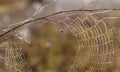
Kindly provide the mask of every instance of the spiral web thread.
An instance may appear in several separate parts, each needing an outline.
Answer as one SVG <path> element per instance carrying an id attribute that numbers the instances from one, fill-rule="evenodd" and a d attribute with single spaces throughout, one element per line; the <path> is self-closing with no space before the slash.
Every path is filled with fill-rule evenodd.
<path id="1" fill-rule="evenodd" d="M 0 72 L 27 72 L 27 70 L 26 70 L 28 66 L 25 55 L 22 49 L 24 48 L 22 47 L 23 46 L 21 41 L 20 43 L 20 40 L 13 40 L 15 39 L 4 42 L 3 47 L 2 45 L 3 49 L 2 47 L 1 52 L 3 52 L 4 55 L 2 56 L 1 54 L 0 61 L 1 59 L 4 63 L 4 68 L 6 69 L 1 69 Z"/>
<path id="2" fill-rule="evenodd" d="M 111 27 L 103 20 L 108 19 L 113 19 L 116 17 L 109 17 L 98 20 L 96 19 L 94 15 L 97 13 L 87 13 L 83 19 L 82 17 L 80 16 L 84 14 L 78 14 L 70 15 L 65 18 L 63 22 L 71 32 L 77 39 L 78 43 L 77 54 L 76 54 L 74 62 L 69 66 L 68 65 L 67 72 L 108 72 L 107 69 L 112 65 L 114 61 L 114 57 L 116 49 L 114 43 L 114 28 Z"/>
<path id="3" fill-rule="evenodd" d="M 112 65 L 114 61 L 114 57 L 116 49 L 115 47 L 114 38 L 114 26 L 113 28 L 108 25 L 105 21 L 107 19 L 114 19 L 117 17 L 111 17 L 101 18 L 96 15 L 97 14 L 108 12 L 109 11 L 95 12 L 96 13 L 88 12 L 89 13 L 80 12 L 76 11 L 78 12 L 76 14 L 72 13 L 70 15 L 66 13 L 67 16 L 66 16 L 64 20 L 58 22 L 62 22 L 71 32 L 73 36 L 75 36 L 78 42 L 77 52 L 75 57 L 73 63 L 66 67 L 67 71 L 68 72 L 108 72 L 107 69 L 112 66 Z M 25 72 L 27 71 L 25 67 L 28 67 L 26 63 L 24 55 L 21 49 L 22 49 L 22 42 L 18 40 L 17 41 L 13 41 L 5 42 L 4 47 L 3 45 L 2 52 L 3 50 L 5 55 L 2 55 L 5 57 L 0 57 L 0 60 L 4 61 L 5 67 L 6 69 L 4 70 L 8 69 L 9 72 Z M 47 15 L 48 18 L 40 18 L 41 20 L 45 19 L 46 20 L 52 21 L 51 18 L 50 19 Z M 5 72 L 7 71 L 3 71 L 2 67 L 0 70 L 1 72 Z M 59 13 L 63 13 L 65 12 L 61 12 Z M 53 22 L 57 22 L 59 21 L 55 21 Z M 12 64 L 15 63 L 16 65 Z M 55 16 L 55 14 L 52 15 Z M 32 20 L 35 21 L 37 20 Z M 20 69 L 21 68 L 23 69 Z"/>

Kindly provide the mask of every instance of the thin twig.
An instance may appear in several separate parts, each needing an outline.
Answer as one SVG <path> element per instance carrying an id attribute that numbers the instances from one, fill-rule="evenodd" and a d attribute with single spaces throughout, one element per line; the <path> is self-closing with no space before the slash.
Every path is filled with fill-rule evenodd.
<path id="1" fill-rule="evenodd" d="M 38 21 L 39 20 L 43 20 L 41 19 L 46 20 L 46 18 L 59 14 L 63 13 L 72 12 L 80 11 L 87 12 L 91 12 L 98 11 L 111 10 L 120 10 L 120 9 L 116 9 L 114 8 L 112 9 L 100 9 L 86 10 L 81 10 L 83 9 L 75 10 L 70 10 L 57 12 L 46 16 L 42 17 L 29 21 L 27 21 L 15 27 L 14 27 L 11 29 L 0 35 L 0 37 L 1 37 L 9 33 L 10 32 L 14 31 L 14 30 L 23 26 L 32 22 Z"/>

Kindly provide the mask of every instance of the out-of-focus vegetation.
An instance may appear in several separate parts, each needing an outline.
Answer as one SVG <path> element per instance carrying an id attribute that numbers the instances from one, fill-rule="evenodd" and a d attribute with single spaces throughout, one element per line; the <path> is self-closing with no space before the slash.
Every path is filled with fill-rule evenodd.
<path id="1" fill-rule="evenodd" d="M 31 72 L 66 72 L 66 69 L 72 70 L 69 72 L 85 72 L 85 70 L 88 70 L 88 71 L 89 72 L 99 72 L 97 71 L 98 70 L 94 71 L 93 67 L 88 67 L 88 69 L 86 65 L 90 66 L 98 66 L 98 68 L 101 66 L 110 69 L 106 71 L 113 72 L 119 72 L 120 63 L 119 60 L 119 52 L 118 50 L 114 55 L 114 57 L 116 57 L 115 61 L 114 65 L 100 65 L 100 66 L 96 64 L 97 65 L 92 64 L 91 61 L 98 61 L 99 63 L 101 57 L 90 59 L 88 55 L 86 54 L 82 56 L 80 56 L 82 58 L 83 56 L 83 59 L 88 59 L 88 62 L 82 61 L 78 63 L 75 63 L 78 68 L 69 67 L 74 63 L 75 57 L 79 57 L 79 55 L 77 56 L 76 56 L 78 49 L 77 50 L 78 45 L 77 41 L 78 41 L 72 34 L 68 28 L 64 25 L 52 22 L 49 22 L 45 21 L 42 23 L 39 21 L 37 21 L 32 23 L 27 26 L 22 27 L 15 30 L 10 33 L 9 33 L 0 39 L 0 49 L 3 49 L 8 41 L 8 43 L 10 42 L 9 46 L 12 48 L 13 46 L 16 50 L 19 46 L 22 47 L 22 53 L 23 53 L 24 57 L 20 54 L 21 52 L 18 51 L 18 55 L 20 55 L 20 56 L 20 58 L 15 58 L 15 60 L 18 59 L 18 61 L 19 61 L 21 57 L 25 60 L 20 64 L 21 63 L 15 61 L 15 63 L 10 65 L 14 68 L 11 70 L 4 65 L 4 63 L 3 59 L 0 58 L 0 69 L 2 72 L 2 69 L 6 71 L 4 72 L 17 72 L 13 69 L 15 68 L 21 69 L 22 71 L 23 72 L 27 72 L 27 69 L 32 70 Z M 40 2 L 45 2 L 47 1 L 39 0 L 0 0 L 0 21 L 1 29 L 0 34 L 4 33 L 3 32 L 2 30 L 10 24 L 18 22 L 24 20 L 28 18 L 37 10 L 34 10 L 38 7 L 40 7 L 39 3 L 41 4 L 43 3 Z M 98 14 L 98 16 L 102 18 L 110 16 L 117 16 L 118 18 L 119 19 L 111 20 L 105 20 L 110 27 L 116 26 L 115 27 L 115 32 L 111 32 L 108 34 L 110 37 L 110 39 L 118 38 L 119 40 L 120 35 L 119 30 L 120 30 L 119 26 L 120 20 L 119 22 L 120 16 L 120 11 L 112 11 L 108 13 Z M 38 17 L 45 16 L 52 12 L 60 11 L 58 8 L 57 10 L 54 3 L 52 4 L 54 5 L 47 8 L 38 14 L 39 15 L 35 17 Z M 20 39 L 20 43 L 22 40 L 22 44 L 18 44 L 14 45 L 14 43 L 17 43 L 16 39 Z M 119 42 L 119 41 L 115 39 L 116 41 L 115 45 L 116 49 L 117 50 Z M 92 41 L 91 39 L 90 45 L 99 43 L 101 42 L 97 41 L 94 44 L 94 40 Z M 84 49 L 80 51 L 90 52 L 88 48 L 87 50 Z M 81 46 L 84 46 L 84 44 L 88 45 L 87 44 L 85 41 L 84 43 L 80 43 Z M 86 36 L 84 36 L 84 33 L 82 37 L 79 38 L 83 39 L 88 37 Z M 91 51 L 94 53 L 96 53 L 98 48 L 96 50 L 94 47 L 94 50 Z M 55 20 L 60 18 L 59 16 L 55 18 L 52 19 Z M 88 27 L 86 27 L 83 29 L 89 28 L 89 22 L 85 21 L 88 23 Z M 91 32 L 87 32 L 89 37 L 93 36 L 89 34 Z M 78 33 L 79 29 L 79 27 L 75 28 L 78 29 L 75 33 Z M 109 56 L 105 58 L 107 61 L 110 56 L 108 55 Z M 4 52 L 1 51 L 0 53 L 1 55 L 2 52 L 4 57 Z M 11 58 L 11 62 L 14 62 L 14 58 L 13 56 L 13 61 Z M 101 18 L 96 17 L 95 18 L 99 20 Z M 84 13 L 83 16 L 81 14 L 81 17 L 85 18 L 84 17 Z M 72 17 L 74 18 L 75 16 L 79 16 L 77 15 L 76 15 Z M 103 28 L 103 33 L 104 31 L 104 26 Z M 48 3 L 44 3 L 42 4 L 47 4 Z M 115 33 L 116 35 L 112 34 Z M 103 50 L 100 51 L 104 51 L 104 48 Z M 15 52 L 13 55 L 16 54 Z M 26 63 L 27 64 L 23 64 L 23 63 Z M 37 6 L 34 5 L 36 4 Z M 68 8 L 70 7 L 65 7 Z M 93 24 L 94 26 L 94 21 Z M 18 33 L 18 37 L 17 35 Z"/>
<path id="2" fill-rule="evenodd" d="M 18 10 L 23 8 L 28 4 L 28 0 L 0 0 L 0 13 L 2 13 L 15 10 L 17 9 Z"/>
<path id="3" fill-rule="evenodd" d="M 76 47 L 77 43 L 74 37 L 70 34 L 68 30 L 64 29 L 60 29 L 60 27 L 58 25 L 50 23 L 47 23 L 40 27 L 38 26 L 32 26 L 30 29 L 30 30 L 32 34 L 31 38 L 32 42 L 29 46 L 28 49 L 30 51 L 28 51 L 30 55 L 30 63 L 33 68 L 37 68 L 36 69 L 37 72 L 43 71 L 42 72 L 52 71 L 50 72 L 64 72 L 64 68 L 66 68 L 69 63 L 71 63 L 73 60 L 76 53 Z"/>

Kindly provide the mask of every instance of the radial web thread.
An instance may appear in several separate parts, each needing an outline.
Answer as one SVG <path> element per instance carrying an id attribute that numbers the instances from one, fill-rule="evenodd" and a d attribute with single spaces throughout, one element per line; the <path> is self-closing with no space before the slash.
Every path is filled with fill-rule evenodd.
<path id="1" fill-rule="evenodd" d="M 76 54 L 74 58 L 73 62 L 66 67 L 66 72 L 109 72 L 108 69 L 110 69 L 112 66 L 114 62 L 116 49 L 115 44 L 115 36 L 114 32 L 115 28 L 110 26 L 105 20 L 108 19 L 113 19 L 117 17 L 112 17 L 100 18 L 100 17 L 96 15 L 100 13 L 101 12 L 97 12 L 93 13 L 91 12 L 85 13 L 81 12 L 77 12 L 75 13 L 71 13 L 70 15 L 66 13 L 66 18 L 65 16 L 64 20 L 58 21 L 53 21 L 56 22 L 60 22 L 66 26 L 66 29 L 67 27 L 75 38 L 76 38 L 77 42 L 77 47 Z M 29 67 L 27 63 L 26 58 L 22 50 L 23 48 L 22 42 L 19 40 L 11 40 L 9 41 L 4 42 L 3 46 L 1 47 L 4 47 L 0 49 L 0 61 L 4 61 L 1 63 L 4 63 L 5 69 L 1 67 L 0 66 L 0 71 L 3 72 L 7 72 L 4 70 L 8 70 L 10 72 L 25 72 L 29 71 L 25 69 L 28 69 L 24 67 Z M 48 17 L 46 20 L 46 18 L 40 19 L 43 20 L 45 19 L 45 22 L 47 20 L 52 21 L 51 18 Z M 54 16 L 56 15 L 54 14 L 53 14 Z M 32 21 L 37 21 L 35 20 L 34 20 Z M 61 14 L 63 13 L 62 11 Z M 105 13 L 103 12 L 102 12 L 101 13 Z M 5 53 L 2 53 L 3 52 Z"/>
<path id="2" fill-rule="evenodd" d="M 14 39 L 11 39 L 8 41 L 3 42 L 2 46 L 3 44 L 2 48 L 3 47 L 0 51 L 1 51 L 1 54 L 0 61 L 3 61 L 3 67 L 5 67 L 1 69 L 0 72 L 27 72 L 28 66 L 27 61 L 25 55 L 23 51 L 23 46 L 22 48 L 23 44 L 20 40 L 16 39 L 12 38 Z"/>
<path id="3" fill-rule="evenodd" d="M 87 15 L 86 13 L 84 17 L 81 17 L 81 14 L 70 15 L 65 18 L 63 22 L 68 28 L 71 32 L 77 39 L 78 42 L 77 53 L 75 57 L 75 59 L 73 63 L 68 67 L 67 71 L 70 72 L 108 72 L 107 69 L 113 64 L 114 58 L 115 53 L 116 49 L 114 45 L 114 28 L 110 27 L 104 20 L 105 19 L 113 19 L 114 17 L 113 18 L 111 17 L 101 19 L 97 20 L 95 16 L 93 15 L 95 14 L 88 13 Z"/>

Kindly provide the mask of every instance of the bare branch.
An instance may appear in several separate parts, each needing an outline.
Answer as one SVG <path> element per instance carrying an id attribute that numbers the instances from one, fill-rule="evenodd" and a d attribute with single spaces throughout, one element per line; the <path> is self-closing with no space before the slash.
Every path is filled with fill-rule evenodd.
<path id="1" fill-rule="evenodd" d="M 1 37 L 9 33 L 10 32 L 11 32 L 17 29 L 18 28 L 22 27 L 23 26 L 32 22 L 38 21 L 39 20 L 43 20 L 41 19 L 46 20 L 47 20 L 47 18 L 58 14 L 72 12 L 78 12 L 76 11 L 80 12 L 78 11 L 87 12 L 91 12 L 100 11 L 113 10 L 120 10 L 120 9 L 112 8 L 114 9 L 96 9 L 90 10 L 92 9 L 88 10 L 82 10 L 84 9 L 75 10 L 70 10 L 57 12 L 46 16 L 35 19 L 29 21 L 23 22 L 25 23 L 20 23 L 16 26 L 2 34 L 0 36 Z M 12 25 L 12 24 L 11 23 L 11 25 Z"/>

